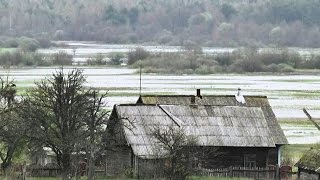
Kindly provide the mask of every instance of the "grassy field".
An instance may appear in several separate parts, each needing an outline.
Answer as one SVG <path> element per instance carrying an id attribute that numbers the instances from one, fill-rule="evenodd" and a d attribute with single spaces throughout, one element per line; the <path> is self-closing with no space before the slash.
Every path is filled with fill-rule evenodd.
<path id="1" fill-rule="evenodd" d="M 54 177 L 27 177 L 26 180 L 59 180 L 62 178 Z M 94 179 L 100 180 L 107 179 L 117 180 L 128 179 L 126 178 L 113 178 L 101 177 L 99 178 L 100 177 Z M 86 177 L 82 177 L 77 180 L 85 180 L 88 178 Z M 6 179 L 10 180 L 7 178 L 7 179 L 4 177 L 0 177 L 0 180 L 8 180 Z M 75 178 L 71 178 L 73 179 L 69 179 L 72 180 L 76 180 Z M 130 180 L 129 178 L 128 180 Z"/>
<path id="2" fill-rule="evenodd" d="M 192 177 L 188 177 L 187 180 L 250 180 L 252 179 L 244 178 L 232 178 L 216 177 L 212 177 L 196 176 L 190 176 Z M 28 178 L 25 180 L 55 180 L 58 178 L 42 177 L 38 178 L 32 177 L 33 178 Z M 136 179 L 120 178 L 95 178 L 100 180 L 104 179 L 117 180 L 125 180 L 123 179 L 130 180 L 134 180 Z M 79 180 L 87 179 L 85 178 L 86 177 L 82 178 Z"/>
<path id="3" fill-rule="evenodd" d="M 196 176 L 190 176 L 192 177 L 188 177 L 187 180 L 250 180 L 252 179 L 244 178 L 232 178 L 218 177 L 214 177 Z M 49 177 L 27 177 L 26 180 L 58 180 L 61 178 Z M 103 178 L 95 178 L 98 180 L 108 179 L 109 180 L 136 180 L 138 179 L 126 178 L 115 178 L 105 177 Z M 2 177 L 0 177 L 0 180 L 7 180 L 6 178 Z M 83 180 L 88 179 L 85 177 L 83 177 L 78 180 Z M 163 180 L 161 179 L 160 179 L 158 180 Z M 73 180 L 72 178 L 71 180 Z"/>
<path id="4" fill-rule="evenodd" d="M 252 180 L 248 178 L 234 178 L 218 177 L 213 177 L 197 176 L 190 176 L 192 177 L 188 177 L 187 180 Z"/>

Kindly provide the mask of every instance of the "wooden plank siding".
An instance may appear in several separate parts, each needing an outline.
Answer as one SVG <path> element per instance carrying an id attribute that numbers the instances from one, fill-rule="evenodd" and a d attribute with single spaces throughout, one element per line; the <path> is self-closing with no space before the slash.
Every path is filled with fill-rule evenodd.
<path id="1" fill-rule="evenodd" d="M 112 150 L 108 150 L 106 154 L 106 156 L 107 162 L 106 160 L 107 165 L 106 170 L 107 168 L 107 173 L 112 176 L 125 176 L 129 174 L 132 169 L 133 165 L 132 164 L 132 151 L 130 147 L 128 146 L 120 146 Z"/>

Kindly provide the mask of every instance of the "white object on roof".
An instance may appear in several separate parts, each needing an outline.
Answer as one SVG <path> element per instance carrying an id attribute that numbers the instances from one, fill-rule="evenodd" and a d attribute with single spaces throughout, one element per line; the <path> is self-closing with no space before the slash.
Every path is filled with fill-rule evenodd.
<path id="1" fill-rule="evenodd" d="M 237 101 L 242 104 L 243 104 L 247 103 L 245 101 L 245 99 L 241 93 L 240 94 L 241 89 L 239 88 L 238 87 L 238 92 L 235 96 Z"/>

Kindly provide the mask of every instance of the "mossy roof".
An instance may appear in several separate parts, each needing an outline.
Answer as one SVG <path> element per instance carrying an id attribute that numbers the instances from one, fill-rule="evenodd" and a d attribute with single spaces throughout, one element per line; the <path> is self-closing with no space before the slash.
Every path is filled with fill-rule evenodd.
<path id="1" fill-rule="evenodd" d="M 297 166 L 299 168 L 307 170 L 316 172 L 320 174 L 320 149 L 318 148 L 314 149 L 311 149 L 304 154 L 303 157 L 294 165 Z"/>
<path id="2" fill-rule="evenodd" d="M 169 129 L 170 127 L 181 128 L 186 136 L 196 137 L 198 146 L 233 147 L 276 147 L 275 142 L 267 124 L 266 119 L 260 107 L 217 106 L 167 105 L 135 105 L 117 105 L 114 107 L 115 113 L 112 115 L 116 115 L 115 119 L 122 119 L 127 128 L 124 128 L 124 134 L 128 144 L 132 147 L 134 154 L 142 158 L 152 158 L 157 156 L 160 149 L 157 144 L 157 141 L 152 134 L 156 126 L 162 130 Z"/>
<path id="3" fill-rule="evenodd" d="M 289 144 L 284 134 L 269 103 L 267 96 L 244 96 L 246 103 L 241 105 L 236 99 L 234 95 L 204 95 L 200 97 L 202 98 L 192 95 L 143 95 L 138 98 L 137 104 L 147 104 L 152 105 L 150 104 L 169 105 L 191 105 L 191 98 L 195 98 L 196 102 L 195 104 L 205 106 L 209 105 L 210 106 L 229 106 L 240 107 L 238 106 L 245 107 L 257 107 L 261 108 L 265 118 L 266 118 L 269 129 L 273 137 L 275 144 L 280 145 Z"/>

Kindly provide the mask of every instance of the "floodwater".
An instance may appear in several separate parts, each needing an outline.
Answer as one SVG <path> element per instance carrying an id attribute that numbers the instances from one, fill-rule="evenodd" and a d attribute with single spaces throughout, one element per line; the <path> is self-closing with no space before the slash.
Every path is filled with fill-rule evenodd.
<path id="1" fill-rule="evenodd" d="M 304 144 L 319 143 L 320 141 L 320 131 L 315 127 L 312 125 L 304 126 L 290 125 L 286 124 L 288 125 L 282 125 L 281 127 L 283 130 L 288 140 L 289 144 Z"/>
<path id="2" fill-rule="evenodd" d="M 55 47 L 47 49 L 39 49 L 38 51 L 39 53 L 48 54 L 56 53 L 62 51 L 63 51 L 69 54 L 73 55 L 75 49 L 75 60 L 78 61 L 83 61 L 83 57 L 88 57 L 97 54 L 97 53 L 106 54 L 114 52 L 126 53 L 138 47 L 143 47 L 146 51 L 154 53 L 165 52 L 180 52 L 184 49 L 180 46 L 149 45 L 129 44 L 98 44 L 94 42 L 80 42 L 60 41 L 55 43 L 57 43 L 57 44 L 61 43 L 66 45 L 66 47 Z M 204 47 L 203 52 L 207 54 L 218 54 L 220 53 L 231 52 L 235 50 L 235 48 L 216 48 Z"/>
<path id="3" fill-rule="evenodd" d="M 60 52 L 62 51 L 74 56 L 74 63 L 81 62 L 85 62 L 88 57 L 93 56 L 99 53 L 103 54 L 107 54 L 115 52 L 124 53 L 128 52 L 138 47 L 142 47 L 147 51 L 152 53 L 169 52 L 179 52 L 183 51 L 183 47 L 179 46 L 152 45 L 130 44 L 101 44 L 94 42 L 88 42 L 66 41 L 57 41 L 56 44 L 64 44 L 64 47 L 54 47 L 47 49 L 40 49 L 36 51 L 44 54 L 50 54 Z M 232 52 L 240 48 L 236 48 L 206 47 L 202 48 L 203 53 L 210 55 Z M 309 57 L 312 54 L 320 54 L 320 48 L 299 48 L 291 47 L 287 50 L 296 52 L 305 57 Z M 258 50 L 259 52 L 272 51 L 277 51 L 277 48 L 259 48 Z"/>
<path id="4" fill-rule="evenodd" d="M 167 75 L 143 74 L 141 78 L 142 90 L 142 94 L 195 94 L 195 89 L 201 89 L 202 93 L 207 95 L 216 94 L 228 95 L 237 93 L 237 89 L 241 87 L 243 95 L 267 95 L 270 103 L 273 108 L 275 113 L 278 118 L 305 118 L 301 108 L 306 108 L 310 110 L 311 115 L 320 119 L 320 78 L 316 75 L 249 75 L 180 75 Z M 110 96 L 109 105 L 112 106 L 114 102 L 129 103 L 135 103 L 131 100 L 137 98 L 139 94 L 140 77 L 136 69 L 120 68 L 97 68 L 80 66 L 87 78 L 87 86 L 96 87 L 109 92 Z M 8 75 L 17 82 L 18 87 L 25 88 L 33 86 L 34 82 L 42 79 L 50 75 L 59 69 L 58 67 L 52 67 L 48 68 L 28 68 L 20 69 L 0 70 L 0 75 L 4 76 Z M 64 67 L 64 71 L 69 71 L 74 67 Z"/>
<path id="5" fill-rule="evenodd" d="M 275 113 L 278 118 L 284 118 L 307 119 L 301 108 L 307 108 L 312 116 L 316 118 L 320 118 L 320 79 L 318 75 L 237 75 L 225 75 L 221 74 L 217 75 L 169 75 L 143 74 L 141 78 L 142 87 L 142 94 L 195 94 L 196 89 L 201 89 L 202 94 L 212 95 L 217 94 L 225 95 L 236 94 L 238 88 L 242 88 L 242 95 L 266 95 Z M 107 105 L 110 109 L 114 104 L 121 103 L 135 103 L 139 95 L 140 76 L 136 69 L 120 68 L 101 68 L 78 66 L 82 68 L 87 79 L 87 86 L 97 87 L 103 91 L 108 91 L 109 96 L 106 100 Z M 98 44 L 94 42 L 62 42 L 69 45 L 63 48 L 40 49 L 38 52 L 45 53 L 54 53 L 60 51 L 65 51 L 73 55 L 73 48 L 76 48 L 76 55 L 74 60 L 79 62 L 85 61 L 87 57 L 100 53 L 121 52 L 127 52 L 141 45 L 118 45 Z M 14 69 L 6 70 L 0 69 L 0 76 L 10 75 L 8 76 L 15 80 L 18 88 L 24 89 L 34 86 L 34 81 L 38 81 L 50 75 L 56 71 L 59 67 L 51 67 L 49 68 L 34 68 Z M 290 143 L 311 143 L 320 142 L 320 132 L 316 130 L 313 126 L 307 127 L 303 125 L 299 126 L 281 125 Z M 179 52 L 182 48 L 178 46 L 141 46 L 151 52 Z M 214 54 L 234 51 L 234 48 L 204 48 L 204 52 L 210 54 Z M 319 49 L 288 48 L 304 55 L 320 52 Z M 70 71 L 72 67 L 64 67 L 64 71 Z M 265 50 L 269 49 L 260 49 L 260 51 Z"/>
<path id="6" fill-rule="evenodd" d="M 320 118 L 320 78 L 315 75 L 273 75 L 267 75 L 263 76 L 259 75 L 197 75 L 167 75 L 144 74 L 141 76 L 142 82 L 142 94 L 195 94 L 196 89 L 200 88 L 202 93 L 207 95 L 218 94 L 228 95 L 237 93 L 238 87 L 241 87 L 243 95 L 267 95 L 275 113 L 278 118 L 299 118 L 307 119 L 301 109 L 306 107 L 314 118 Z M 106 104 L 110 109 L 114 104 L 125 103 L 135 103 L 139 95 L 140 76 L 135 69 L 119 68 L 104 68 L 78 67 L 84 70 L 84 74 L 87 78 L 86 85 L 96 87 L 104 91 L 108 91 L 109 96 L 106 100 Z M 15 80 L 18 88 L 26 88 L 34 86 L 34 81 L 38 81 L 47 77 L 56 71 L 58 67 L 50 68 L 36 68 L 14 69 L 6 70 L 0 69 L 0 76 L 4 76 L 9 75 L 9 78 Z M 291 144 L 302 143 L 300 144 L 320 142 L 320 132 L 313 126 L 298 125 L 291 126 L 286 124 L 282 126 L 286 136 Z M 64 71 L 70 71 L 73 67 L 64 67 Z"/>

